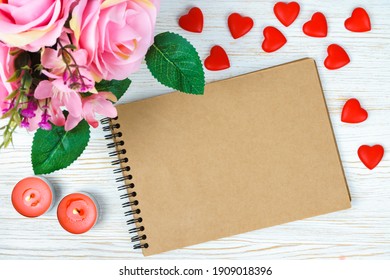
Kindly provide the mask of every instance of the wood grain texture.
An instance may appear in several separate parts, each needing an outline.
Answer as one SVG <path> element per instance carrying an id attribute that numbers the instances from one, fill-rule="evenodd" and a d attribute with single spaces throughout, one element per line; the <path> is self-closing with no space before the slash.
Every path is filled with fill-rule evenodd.
<path id="1" fill-rule="evenodd" d="M 196 46 L 202 59 L 207 57 L 209 49 L 216 44 L 221 45 L 229 52 L 232 68 L 221 72 L 205 72 L 208 82 L 230 77 L 305 57 L 312 57 L 317 60 L 326 98 L 352 197 L 352 209 L 340 212 L 226 238 L 150 257 L 154 259 L 209 259 L 213 258 L 236 259 L 336 259 L 343 257 L 350 259 L 390 259 L 390 153 L 386 153 L 382 162 L 373 172 L 366 169 L 358 159 L 357 150 L 361 144 L 383 144 L 386 151 L 390 150 L 390 31 L 389 2 L 385 0 L 337 1 L 300 1 L 302 9 L 299 18 L 291 27 L 286 28 L 279 23 L 272 12 L 274 1 L 238 1 L 216 0 L 187 1 L 163 0 L 156 32 L 173 31 L 182 34 Z M 99 128 L 92 132 L 90 145 L 78 161 L 69 168 L 47 176 L 55 185 L 59 197 L 75 191 L 84 191 L 93 194 L 99 202 L 102 209 L 102 217 L 92 232 L 79 236 L 73 236 L 62 230 L 57 221 L 54 209 L 45 216 L 35 219 L 25 219 L 14 211 L 10 202 L 10 195 L 14 184 L 24 176 L 33 174 L 30 162 L 30 149 L 33 135 L 20 129 L 15 134 L 14 147 L 0 151 L 0 259 L 130 259 L 143 258 L 142 253 L 133 250 L 127 230 L 110 162 L 105 145 L 104 134 Z M 121 103 L 157 95 L 171 91 L 156 83 L 144 65 L 138 73 L 131 76 L 133 83 Z M 193 5 L 199 6 L 205 14 L 205 27 L 203 34 L 192 34 L 182 30 L 177 25 L 177 18 Z M 343 22 L 357 5 L 365 7 L 371 16 L 373 27 L 371 32 L 362 34 L 352 33 L 344 29 Z M 350 125 L 341 123 L 340 114 L 344 102 L 351 97 L 357 97 L 369 113 L 369 119 L 362 124 Z M 232 39 L 227 28 L 227 17 L 233 11 L 254 17 L 256 27 L 246 36 L 237 40 Z M 332 43 L 339 43 L 349 52 L 352 62 L 345 68 L 335 71 L 327 71 L 323 66 L 327 46 Z M 288 37 L 288 44 L 276 53 L 266 54 L 261 50 L 262 30 L 267 25 L 277 26 Z M 317 11 L 322 11 L 329 19 L 329 36 L 323 39 L 309 38 L 302 33 L 301 26 Z"/>

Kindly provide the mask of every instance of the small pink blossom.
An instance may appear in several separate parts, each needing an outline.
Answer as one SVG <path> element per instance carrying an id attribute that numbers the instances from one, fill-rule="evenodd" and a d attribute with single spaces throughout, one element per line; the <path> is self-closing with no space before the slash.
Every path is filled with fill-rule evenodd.
<path id="1" fill-rule="evenodd" d="M 50 116 L 47 110 L 46 109 L 42 115 L 41 120 L 38 124 L 39 127 L 44 130 L 51 130 L 52 128 L 52 126 L 50 122 L 49 123 Z"/>
<path id="2" fill-rule="evenodd" d="M 49 99 L 50 103 L 48 107 L 47 113 L 52 123 L 58 126 L 64 126 L 66 131 L 72 130 L 84 117 L 92 127 L 97 127 L 98 124 L 95 118 L 95 113 L 100 113 L 107 117 L 116 116 L 116 110 L 112 103 L 106 99 L 116 100 L 115 96 L 111 93 L 102 92 L 98 94 L 94 87 L 95 82 L 87 67 L 87 52 L 82 49 L 75 51 L 59 49 L 46 48 L 42 50 L 41 59 L 43 67 L 42 73 L 50 79 L 41 81 L 35 91 L 35 97 L 40 100 Z M 48 118 L 44 120 L 45 115 L 43 115 L 42 120 L 39 124 L 41 128 L 46 126 Z M 80 93 L 92 92 L 92 96 L 82 98 Z M 64 106 L 69 111 L 69 115 L 65 118 L 62 110 Z M 65 63 L 63 55 L 69 61 Z"/>
<path id="3" fill-rule="evenodd" d="M 111 101 L 115 102 L 117 99 L 113 93 L 107 92 L 99 92 L 98 94 L 94 94 L 88 97 L 83 99 L 83 116 L 86 121 L 94 128 L 98 127 L 98 120 L 96 120 L 95 114 L 97 113 L 106 117 L 113 118 L 117 116 L 117 111 L 112 102 Z"/>
<path id="4" fill-rule="evenodd" d="M 38 107 L 34 113 L 36 115 L 28 120 L 29 124 L 29 125 L 27 128 L 28 131 L 33 131 L 37 130 L 40 126 L 39 125 L 42 120 L 42 115 L 43 117 L 44 112 L 42 109 L 45 105 L 45 101 L 37 101 L 39 102 Z"/>
<path id="5" fill-rule="evenodd" d="M 57 79 L 52 81 L 44 80 L 39 83 L 36 89 L 34 94 L 35 98 L 41 100 L 50 98 L 50 107 L 53 114 L 50 119 L 55 125 L 61 126 L 65 125 L 65 130 L 68 131 L 74 128 L 76 126 L 74 124 L 65 120 L 65 117 L 62 112 L 61 107 L 65 107 L 68 111 L 70 116 L 74 118 L 79 118 L 82 114 L 82 107 L 81 96 L 74 90 L 70 88 L 66 85 L 62 79 Z"/>
<path id="6" fill-rule="evenodd" d="M 96 113 L 107 117 L 113 118 L 117 116 L 117 111 L 112 102 L 117 101 L 116 96 L 109 92 L 99 92 L 83 99 L 82 102 L 83 106 L 83 110 L 82 115 L 77 117 L 73 116 L 68 116 L 67 121 L 69 127 L 75 127 L 84 118 L 92 127 L 97 128 L 99 124 L 98 120 L 96 118 Z"/>
<path id="7" fill-rule="evenodd" d="M 63 81 L 68 87 L 75 90 L 79 92 L 86 92 L 91 91 L 95 92 L 94 88 L 95 82 L 91 74 L 86 65 L 87 61 L 87 52 L 84 50 L 70 51 L 73 61 L 69 64 L 77 64 L 77 66 L 70 66 L 68 67 L 59 51 L 49 48 L 42 49 L 41 62 L 45 69 L 41 72 L 51 79 L 59 79 Z"/>

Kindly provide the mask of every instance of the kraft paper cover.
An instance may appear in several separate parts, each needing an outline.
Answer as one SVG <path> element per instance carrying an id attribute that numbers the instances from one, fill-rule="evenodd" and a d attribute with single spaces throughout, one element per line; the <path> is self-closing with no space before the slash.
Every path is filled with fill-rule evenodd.
<path id="1" fill-rule="evenodd" d="M 143 219 L 139 226 L 144 226 L 147 239 L 141 242 L 148 243 L 149 247 L 143 250 L 144 255 L 150 255 L 207 241 L 340 210 L 350 208 L 350 197 L 315 63 L 311 58 L 298 61 L 207 85 L 204 96 L 189 95 L 177 92 L 118 106 L 118 121 L 121 126 L 116 132 L 121 131 L 123 135 L 118 141 L 123 140 L 129 161 L 126 165 L 131 166 L 132 182 L 137 195 L 134 199 L 138 200 L 141 213 L 135 216 Z"/>

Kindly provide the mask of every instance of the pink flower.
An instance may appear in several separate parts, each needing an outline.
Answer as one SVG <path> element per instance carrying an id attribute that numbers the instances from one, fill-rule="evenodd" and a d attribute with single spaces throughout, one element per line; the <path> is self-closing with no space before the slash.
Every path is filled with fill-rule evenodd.
<path id="1" fill-rule="evenodd" d="M 95 114 L 98 113 L 108 117 L 114 117 L 118 114 L 113 104 L 109 100 L 116 101 L 116 97 L 112 93 L 106 92 L 97 93 L 94 87 L 94 80 L 90 73 L 85 65 L 87 60 L 87 52 L 82 49 L 75 51 L 60 49 L 60 51 L 49 48 L 42 49 L 41 61 L 44 68 L 41 72 L 50 79 L 39 82 L 34 94 L 35 98 L 42 100 L 46 99 L 50 100 L 50 104 L 46 108 L 38 125 L 43 129 L 51 129 L 49 121 L 58 126 L 64 126 L 66 131 L 72 130 L 84 117 L 91 126 L 98 127 L 98 122 L 95 118 Z M 85 92 L 95 93 L 88 97 L 82 98 L 79 93 Z M 62 110 L 64 106 L 69 111 L 69 115 L 65 118 Z M 23 112 L 27 115 L 32 115 L 28 108 Z M 21 125 L 28 125 L 26 122 Z M 65 61 L 70 60 L 66 64 Z"/>
<path id="2" fill-rule="evenodd" d="M 117 99 L 113 93 L 107 92 L 99 92 L 83 99 L 82 102 L 83 111 L 81 116 L 76 117 L 72 116 L 68 116 L 67 122 L 69 122 L 69 127 L 74 127 L 84 118 L 92 127 L 97 128 L 99 124 L 98 120 L 96 119 L 95 114 L 97 113 L 106 117 L 113 118 L 117 116 L 117 111 L 112 102 L 109 101 L 115 102 Z"/>
<path id="3" fill-rule="evenodd" d="M 88 53 L 88 59 L 87 63 L 90 67 L 97 81 L 102 79 L 109 80 L 115 79 L 120 80 L 127 78 L 130 74 L 138 70 L 143 59 L 148 49 L 153 42 L 154 29 L 158 7 L 159 7 L 159 0 L 80 0 L 78 5 L 73 10 L 70 26 L 74 32 L 73 41 L 78 48 L 85 49 Z"/>
<path id="4" fill-rule="evenodd" d="M 89 71 L 86 66 L 87 56 L 87 52 L 84 50 L 79 50 L 72 52 L 70 52 L 74 60 L 69 64 L 78 65 L 76 66 L 69 66 L 68 68 L 63 59 L 60 55 L 58 51 L 50 48 L 46 48 L 42 50 L 41 61 L 42 64 L 45 69 L 41 72 L 51 79 L 60 79 L 70 88 L 77 91 L 82 92 L 86 92 L 90 91 L 95 92 L 94 88 L 95 84 L 94 79 Z"/>
<path id="5" fill-rule="evenodd" d="M 57 39 L 61 34 L 63 27 L 71 12 L 72 4 L 77 2 L 77 0 L 36 0 L 32 1 L 10 0 L 8 1 L 0 1 L 0 40 L 9 46 L 16 47 L 29 51 L 34 52 L 45 46 L 50 46 L 54 45 Z"/>
<path id="6" fill-rule="evenodd" d="M 34 113 L 36 115 L 33 117 L 28 119 L 28 124 L 29 124 L 27 128 L 28 131 L 33 131 L 37 130 L 40 126 L 44 112 L 42 109 L 45 105 L 45 102 L 43 101 L 36 101 L 39 103 Z"/>
<path id="7" fill-rule="evenodd" d="M 86 121 L 94 128 L 98 127 L 98 122 L 95 117 L 96 112 L 97 113 L 106 117 L 113 118 L 117 116 L 117 111 L 112 102 L 111 101 L 115 102 L 117 99 L 113 93 L 107 92 L 99 92 L 98 94 L 94 94 L 88 97 L 83 99 L 83 116 Z"/>
<path id="8" fill-rule="evenodd" d="M 40 100 L 50 98 L 50 107 L 49 113 L 51 122 L 58 126 L 65 126 L 65 130 L 68 131 L 72 129 L 76 126 L 73 122 L 66 120 L 64 115 L 63 115 L 61 107 L 65 107 L 69 113 L 68 120 L 70 116 L 74 118 L 79 118 L 82 113 L 82 107 L 81 96 L 74 90 L 68 87 L 64 81 L 60 79 L 50 81 L 44 80 L 39 83 L 36 89 L 34 94 L 35 98 Z"/>
<path id="9" fill-rule="evenodd" d="M 6 98 L 17 86 L 14 84 L 6 81 L 14 74 L 14 56 L 9 55 L 10 48 L 5 45 L 0 43 L 0 118 L 3 114 L 3 110 L 6 110 L 9 106 L 9 101 L 6 100 Z"/>

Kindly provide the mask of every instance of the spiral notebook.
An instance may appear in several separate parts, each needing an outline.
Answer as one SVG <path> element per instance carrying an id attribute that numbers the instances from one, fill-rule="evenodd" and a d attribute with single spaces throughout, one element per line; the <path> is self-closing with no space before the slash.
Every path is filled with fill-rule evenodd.
<path id="1" fill-rule="evenodd" d="M 189 95 L 177 92 L 118 106 L 118 119 L 103 119 L 106 131 L 113 130 L 107 137 L 115 140 L 109 144 L 110 156 L 119 157 L 112 162 L 119 166 L 114 172 L 120 174 L 117 180 L 122 199 L 135 248 L 142 249 L 144 255 L 150 255 L 187 246 L 310 217 L 349 208 L 350 197 L 315 63 L 311 58 L 298 61 L 207 85 L 204 96 Z"/>

